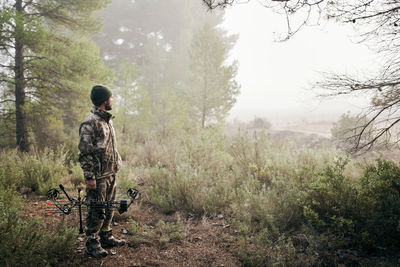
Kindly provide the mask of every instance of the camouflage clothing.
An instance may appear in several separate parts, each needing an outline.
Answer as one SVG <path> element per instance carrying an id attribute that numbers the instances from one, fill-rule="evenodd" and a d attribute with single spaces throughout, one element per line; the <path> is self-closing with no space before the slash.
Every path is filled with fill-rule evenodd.
<path id="1" fill-rule="evenodd" d="M 96 179 L 96 190 L 87 190 L 86 197 L 88 201 L 100 202 L 107 201 L 115 201 L 116 187 L 115 179 L 121 163 L 121 159 L 117 151 L 117 145 L 112 120 L 112 115 L 104 110 L 94 107 L 82 123 L 79 130 L 80 140 L 79 147 L 79 160 L 86 180 Z M 107 210 L 97 207 L 91 207 L 89 204 L 86 222 L 87 248 L 89 252 L 98 250 L 100 245 L 98 235 L 111 235 L 111 224 L 114 213 L 114 210 Z"/>
<path id="2" fill-rule="evenodd" d="M 80 140 L 79 147 L 79 160 L 84 173 L 85 179 L 99 179 L 110 176 L 118 171 L 121 163 L 121 159 L 117 151 L 117 145 L 112 120 L 112 116 L 111 114 L 96 107 L 94 107 L 91 112 L 82 123 L 79 130 Z"/>
<path id="3" fill-rule="evenodd" d="M 89 206 L 88 207 L 88 212 L 86 220 L 86 234 L 89 239 L 98 239 L 97 232 L 100 232 L 100 236 L 107 234 L 112 230 L 111 224 L 114 213 L 114 210 L 108 210 Z M 101 179 L 96 179 L 96 190 L 87 190 L 87 195 L 86 197 L 88 201 L 100 202 L 109 201 L 115 201 L 116 189 L 115 179 L 115 175 L 114 175 Z"/>

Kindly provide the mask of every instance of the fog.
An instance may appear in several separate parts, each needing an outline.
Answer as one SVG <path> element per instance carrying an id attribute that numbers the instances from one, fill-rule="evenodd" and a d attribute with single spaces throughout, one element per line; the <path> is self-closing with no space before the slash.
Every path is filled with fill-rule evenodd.
<path id="1" fill-rule="evenodd" d="M 187 0 L 149 1 L 114 0 L 109 3 L 101 0 L 97 6 L 84 6 L 82 11 L 96 16 L 84 16 L 84 22 L 77 17 L 72 19 L 86 26 L 79 30 L 63 23 L 70 18 L 60 21 L 40 21 L 43 27 L 27 25 L 26 32 L 35 36 L 35 41 L 20 40 L 38 61 L 37 65 L 28 65 L 25 58 L 15 55 L 15 34 L 11 30 L 5 37 L 1 55 L 5 63 L 2 67 L 3 86 L 1 90 L 0 107 L 4 121 L 0 136 L 5 136 L 4 145 L 12 144 L 15 137 L 26 141 L 22 142 L 27 150 L 28 132 L 32 132 L 32 138 L 43 146 L 49 143 L 43 132 L 53 132 L 51 143 L 55 146 L 62 143 L 71 136 L 69 129 L 76 127 L 92 104 L 89 97 L 92 84 L 103 84 L 112 88 L 115 101 L 116 130 L 125 134 L 127 139 L 135 139 L 138 135 L 151 133 L 165 137 L 174 135 L 180 131 L 203 129 L 209 126 L 220 129 L 233 126 L 232 121 L 248 122 L 256 117 L 264 119 L 273 130 L 298 130 L 300 125 L 320 123 L 325 129 L 324 135 L 328 136 L 332 124 L 344 113 L 358 114 L 369 105 L 369 99 L 359 95 L 348 97 L 320 97 L 328 92 L 316 87 L 317 81 L 323 81 L 326 73 L 345 74 L 360 80 L 373 77 L 382 66 L 380 56 L 367 47 L 365 42 L 357 43 L 359 36 L 352 24 L 344 25 L 336 21 L 319 20 L 317 25 L 306 25 L 287 41 L 281 41 L 285 36 L 288 24 L 284 15 L 264 7 L 255 1 L 209 11 L 202 1 Z M 10 114 L 22 112 L 23 106 L 13 105 L 14 97 L 16 103 L 27 101 L 32 107 L 29 113 L 47 117 L 40 123 L 27 124 L 27 117 L 17 116 L 15 121 Z M 12 73 L 14 60 L 19 60 L 18 64 L 27 66 L 20 74 Z M 8 83 L 9 77 L 14 84 L 21 84 L 16 92 Z M 49 69 L 56 69 L 58 77 L 48 75 Z M 55 66 L 51 65 L 45 58 L 54 58 Z M 45 77 L 46 87 L 36 77 Z M 43 114 L 42 104 L 49 109 Z M 56 99 L 63 99 L 62 106 Z M 311 22 L 318 22 L 312 17 Z M 54 44 L 46 40 L 54 40 Z"/>
<path id="2" fill-rule="evenodd" d="M 333 22 L 320 21 L 320 25 L 304 27 L 288 41 L 279 42 L 279 37 L 286 33 L 286 21 L 283 15 L 273 13 L 270 9 L 264 8 L 255 0 L 249 3 L 235 5 L 226 9 L 225 18 L 222 26 L 230 32 L 239 34 L 239 38 L 231 53 L 230 58 L 239 60 L 239 70 L 237 79 L 241 86 L 241 92 L 230 114 L 231 119 L 247 120 L 259 116 L 265 117 L 276 126 L 307 121 L 336 121 L 341 114 L 350 111 L 355 114 L 359 112 L 368 105 L 368 100 L 361 97 L 336 97 L 322 98 L 318 95 L 327 93 L 313 88 L 317 81 L 323 79 L 323 73 L 351 74 L 362 77 L 377 70 L 379 56 L 364 44 L 357 44 L 356 32 L 351 25 L 343 25 Z"/>

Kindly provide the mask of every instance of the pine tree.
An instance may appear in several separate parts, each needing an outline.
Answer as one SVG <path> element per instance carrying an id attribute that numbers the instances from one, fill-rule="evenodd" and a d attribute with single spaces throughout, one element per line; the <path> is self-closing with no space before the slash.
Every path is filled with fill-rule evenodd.
<path id="1" fill-rule="evenodd" d="M 124 83 L 122 77 L 121 62 L 129 61 L 138 71 L 134 90 L 137 98 L 129 107 L 136 108 L 136 112 L 132 109 L 130 118 L 136 128 L 140 126 L 147 133 L 152 130 L 164 136 L 171 134 L 176 128 L 186 128 L 188 120 L 188 105 L 186 96 L 190 87 L 188 83 L 190 71 L 189 65 L 190 61 L 188 50 L 190 49 L 193 36 L 206 22 L 213 26 L 221 23 L 223 18 L 223 12 L 219 11 L 209 13 L 202 9 L 200 2 L 189 0 L 140 0 L 134 1 L 114 0 L 106 9 L 100 12 L 100 16 L 104 18 L 104 28 L 101 34 L 95 36 L 95 41 L 101 48 L 102 54 L 106 62 L 115 72 L 115 84 L 119 86 Z M 121 88 L 123 93 L 125 89 Z"/>
<path id="2" fill-rule="evenodd" d="M 2 118 L 7 119 L 12 119 L 11 111 L 15 113 L 15 136 L 17 145 L 20 151 L 29 151 L 28 130 L 41 129 L 40 123 L 50 126 L 56 121 L 62 120 L 62 123 L 70 124 L 76 117 L 81 97 L 86 88 L 94 81 L 105 82 L 110 79 L 110 74 L 104 66 L 99 56 L 99 52 L 89 39 L 91 34 L 100 31 L 101 25 L 99 20 L 93 18 L 92 13 L 96 10 L 106 6 L 109 0 L 87 0 L 83 1 L 67 0 L 60 1 L 56 0 L 1 0 L 0 5 L 0 55 L 4 63 L 0 65 L 0 78 L 2 94 L 1 104 L 14 103 L 10 105 L 2 105 Z M 37 138 L 41 135 L 36 133 Z M 31 123 L 35 121 L 40 124 Z"/>
<path id="3" fill-rule="evenodd" d="M 209 123 L 216 122 L 220 122 L 226 117 L 236 100 L 240 87 L 235 80 L 237 72 L 237 61 L 227 65 L 226 61 L 230 50 L 236 41 L 237 36 L 227 36 L 220 30 L 212 27 L 206 24 L 194 37 L 190 54 L 191 63 L 190 67 L 191 71 L 191 92 L 189 95 L 194 119 L 200 122 L 202 129 Z"/>
<path id="4" fill-rule="evenodd" d="M 125 135 L 128 131 L 129 126 L 128 123 L 129 117 L 137 112 L 137 100 L 140 96 L 138 90 L 138 72 L 137 67 L 127 59 L 120 64 L 116 73 L 115 79 L 115 83 L 118 89 L 116 91 L 118 96 L 117 99 L 117 109 L 118 117 L 120 118 L 122 135 Z"/>

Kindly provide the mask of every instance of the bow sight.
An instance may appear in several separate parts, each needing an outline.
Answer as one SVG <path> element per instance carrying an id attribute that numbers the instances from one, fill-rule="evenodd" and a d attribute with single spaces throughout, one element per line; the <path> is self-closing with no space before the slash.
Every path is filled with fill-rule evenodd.
<path id="1" fill-rule="evenodd" d="M 80 193 L 82 189 L 78 188 L 78 199 L 72 198 L 66 191 L 63 185 L 61 183 L 59 186 L 62 191 L 68 199 L 68 201 L 62 201 L 58 200 L 60 195 L 60 191 L 55 188 L 49 190 L 46 195 L 48 200 L 45 205 L 45 213 L 48 214 L 60 213 L 63 214 L 71 214 L 73 210 L 78 209 L 79 214 L 80 226 L 79 233 L 83 233 L 82 218 L 82 208 L 84 204 L 84 206 L 96 209 L 103 210 L 107 209 L 108 210 L 115 209 L 121 214 L 127 211 L 131 204 L 136 200 L 140 199 L 140 193 L 137 189 L 131 188 L 126 192 L 131 201 L 126 200 L 114 201 L 97 201 L 95 200 L 87 201 L 85 196 L 82 200 Z"/>

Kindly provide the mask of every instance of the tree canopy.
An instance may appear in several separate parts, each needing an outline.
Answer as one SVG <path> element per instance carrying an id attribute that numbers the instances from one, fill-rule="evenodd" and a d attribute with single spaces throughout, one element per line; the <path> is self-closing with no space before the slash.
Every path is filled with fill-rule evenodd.
<path id="1" fill-rule="evenodd" d="M 94 11 L 106 6 L 109 0 L 97 0 L 79 1 L 67 0 L 63 1 L 3 0 L 0 3 L 0 56 L 2 60 L 0 67 L 1 112 L 3 131 L 2 136 L 8 138 L 14 138 L 10 128 L 14 124 L 16 143 L 21 151 L 28 151 L 30 142 L 29 137 L 43 143 L 51 144 L 51 137 L 56 142 L 64 141 L 62 130 L 68 131 L 71 126 L 76 124 L 76 120 L 82 106 L 83 96 L 93 82 L 107 82 L 110 78 L 110 72 L 105 68 L 96 48 L 90 39 L 91 35 L 101 29 L 101 22 L 92 16 Z"/>
<path id="2" fill-rule="evenodd" d="M 193 113 L 197 114 L 196 118 L 200 121 L 201 128 L 204 128 L 210 121 L 219 121 L 226 116 L 227 112 L 231 109 L 239 92 L 239 86 L 235 80 L 237 69 L 237 61 L 230 64 L 226 64 L 228 53 L 236 41 L 236 36 L 226 36 L 226 34 L 222 33 L 206 24 L 194 37 L 192 43 L 190 58 L 191 79 L 189 97 Z"/>
<path id="3" fill-rule="evenodd" d="M 164 136 L 173 132 L 177 129 L 200 127 L 207 123 L 200 124 L 202 113 L 195 109 L 200 105 L 198 98 L 200 90 L 198 84 L 195 80 L 199 72 L 195 65 L 201 49 L 207 54 L 208 60 L 215 60 L 214 64 L 205 75 L 213 84 L 209 83 L 208 94 L 206 100 L 210 106 L 207 110 L 207 122 L 216 123 L 221 121 L 227 116 L 227 112 L 232 106 L 238 93 L 230 94 L 235 84 L 236 64 L 232 64 L 229 68 L 223 66 L 226 62 L 228 54 L 233 45 L 232 40 L 222 31 L 216 29 L 223 20 L 223 10 L 209 13 L 202 7 L 201 2 L 188 0 L 140 0 L 136 1 L 114 0 L 107 8 L 99 12 L 99 16 L 104 19 L 104 30 L 93 38 L 101 49 L 101 53 L 106 63 L 114 72 L 114 82 L 118 92 L 125 94 L 129 91 L 129 100 L 119 98 L 118 106 L 124 106 L 119 115 L 146 133 L 156 132 Z M 195 44 L 206 24 L 211 34 L 202 37 L 201 43 L 205 44 L 209 41 L 217 45 L 215 50 Z M 128 82 L 125 74 L 130 70 L 134 72 Z M 120 127 L 125 130 L 125 125 Z"/>

